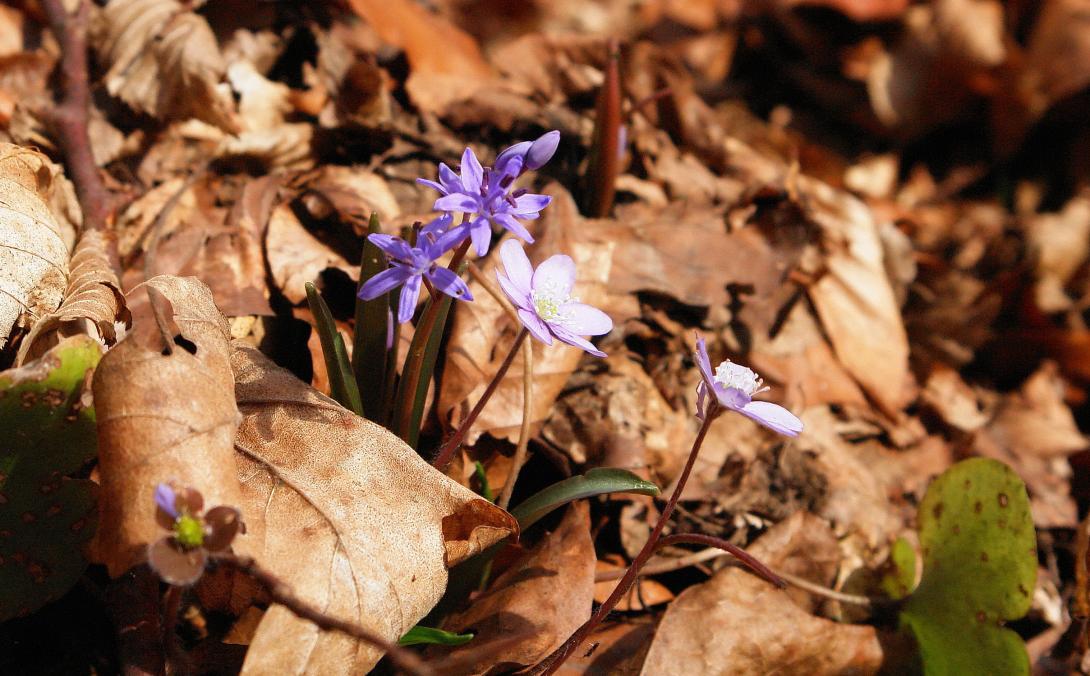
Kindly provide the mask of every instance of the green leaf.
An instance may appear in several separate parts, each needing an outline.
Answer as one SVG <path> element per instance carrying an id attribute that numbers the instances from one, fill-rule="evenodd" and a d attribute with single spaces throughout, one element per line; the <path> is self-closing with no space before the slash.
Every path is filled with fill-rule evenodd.
<path id="1" fill-rule="evenodd" d="M 903 537 L 897 539 L 891 548 L 890 554 L 880 581 L 881 588 L 890 599 L 899 600 L 908 596 L 912 590 L 915 583 L 916 567 L 916 559 L 915 552 L 911 544 Z"/>
<path id="2" fill-rule="evenodd" d="M 418 443 L 425 402 L 446 324 L 446 319 L 454 298 L 440 292 L 437 297 L 430 297 L 426 303 L 410 345 L 398 390 L 394 430 L 407 444 L 415 449 Z"/>
<path id="3" fill-rule="evenodd" d="M 0 447 L 0 621 L 29 613 L 64 594 L 74 585 L 88 565 L 81 550 L 94 533 L 95 484 L 89 480 L 68 478 L 96 456 L 95 413 L 89 406 L 90 390 L 88 372 L 96 366 L 102 354 L 98 342 L 86 336 L 76 336 L 66 339 L 37 360 L 21 368 L 0 372 L 0 427 L 4 435 Z"/>
<path id="4" fill-rule="evenodd" d="M 308 301 L 316 326 L 330 383 L 331 396 L 342 405 L 358 415 L 362 415 L 362 406 L 358 389 L 348 359 L 344 341 L 326 304 L 317 291 L 313 283 L 307 282 L 305 286 Z"/>
<path id="5" fill-rule="evenodd" d="M 392 385 L 386 382 L 387 339 L 390 305 L 390 293 L 385 293 L 370 301 L 365 301 L 357 297 L 355 307 L 355 327 L 352 366 L 361 401 L 364 417 L 380 424 L 384 423 L 382 411 L 385 398 L 385 390 Z M 375 244 L 365 240 L 362 255 L 359 288 L 376 275 L 386 270 L 387 264 L 383 252 Z M 368 230 L 369 234 L 382 233 L 377 213 L 371 214 Z"/>
<path id="6" fill-rule="evenodd" d="M 1029 674 L 1029 660 L 1024 644 L 1018 635 L 1001 624 L 1021 617 L 1029 610 L 1035 582 L 1037 565 L 1035 534 L 1025 485 L 1013 470 L 999 461 L 975 457 L 955 464 L 930 485 L 920 506 L 918 518 L 924 570 L 921 582 L 901 611 L 901 621 L 916 637 L 925 674 L 969 676 L 999 674 Z"/>
<path id="7" fill-rule="evenodd" d="M 470 633 L 464 634 L 458 634 L 439 629 L 419 626 L 415 626 L 399 639 L 398 644 L 403 647 L 423 644 L 453 646 L 459 646 L 469 642 L 474 638 L 474 634 Z"/>
<path id="8" fill-rule="evenodd" d="M 510 512 L 518 521 L 521 530 L 525 530 L 552 511 L 574 500 L 609 493 L 623 492 L 654 496 L 659 495 L 659 488 L 653 484 L 626 470 L 613 468 L 597 468 L 589 470 L 585 475 L 571 477 L 546 488 L 521 503 Z"/>
<path id="9" fill-rule="evenodd" d="M 474 473 L 478 480 L 480 487 L 479 493 L 482 497 L 490 502 L 495 502 L 495 496 L 492 490 L 483 464 L 479 461 L 475 461 Z"/>

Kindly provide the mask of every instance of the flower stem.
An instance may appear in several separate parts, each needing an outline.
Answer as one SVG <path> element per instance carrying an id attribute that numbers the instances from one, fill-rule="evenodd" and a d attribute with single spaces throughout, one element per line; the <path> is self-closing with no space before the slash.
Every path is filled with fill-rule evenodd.
<path id="1" fill-rule="evenodd" d="M 454 435 L 443 444 L 432 463 L 435 468 L 443 471 L 459 447 L 466 434 L 478 417 L 508 370 L 528 333 L 527 329 L 521 328 L 514 341 L 509 352 L 495 374 L 475 406 L 469 414 L 461 423 Z"/>
<path id="2" fill-rule="evenodd" d="M 693 467 L 700 448 L 705 438 L 711 422 L 716 417 L 714 411 L 708 411 L 694 441 L 685 465 L 667 502 L 647 541 L 609 597 L 585 623 L 580 627 L 558 648 L 534 667 L 530 673 L 534 676 L 546 676 L 555 672 L 605 618 L 625 595 L 637 577 L 640 570 L 656 550 L 663 530 L 674 510 Z"/>

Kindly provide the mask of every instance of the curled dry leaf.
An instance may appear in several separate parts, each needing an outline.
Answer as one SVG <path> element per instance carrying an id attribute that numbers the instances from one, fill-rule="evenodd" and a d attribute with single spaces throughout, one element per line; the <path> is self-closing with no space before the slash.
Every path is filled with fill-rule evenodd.
<path id="1" fill-rule="evenodd" d="M 229 131 L 237 129 L 230 92 L 220 84 L 226 68 L 215 36 L 204 17 L 187 10 L 187 6 L 174 0 L 113 0 L 95 16 L 89 40 L 108 70 L 104 78 L 107 90 L 137 111 L 162 119 L 179 120 L 194 117 Z"/>
<path id="2" fill-rule="evenodd" d="M 51 206 L 58 167 L 38 151 L 0 142 L 0 347 L 4 346 L 15 329 L 29 326 L 39 318 L 56 310 L 62 300 L 68 277 L 68 250 L 58 218 Z"/>
<path id="3" fill-rule="evenodd" d="M 393 433 L 353 414 L 275 365 L 254 349 L 239 347 L 232 354 L 238 404 L 243 416 L 237 438 L 238 472 L 243 492 L 242 510 L 248 526 L 258 522 L 265 533 L 253 554 L 262 565 L 290 584 L 297 595 L 334 616 L 353 619 L 394 642 L 434 607 L 446 588 L 447 568 L 518 531 L 513 517 L 434 470 Z M 278 605 L 267 612 L 256 631 L 243 668 L 243 674 L 365 674 L 382 655 L 376 649 L 337 632 L 323 632 Z"/>
<path id="4" fill-rule="evenodd" d="M 506 356 L 517 329 L 501 306 L 474 282 L 470 285 L 475 301 L 468 304 L 458 304 L 447 348 L 447 359 L 439 396 L 439 413 L 441 421 L 456 425 L 476 402 Z M 548 210 L 544 211 L 535 231 L 536 243 L 527 247 L 527 253 L 535 266 L 551 255 L 564 252 L 574 258 L 578 271 L 573 294 L 582 302 L 601 307 L 610 273 L 613 242 L 587 242 L 587 231 L 569 193 L 558 185 L 550 185 L 545 192 L 554 198 Z M 549 347 L 533 341 L 533 368 L 534 380 L 531 423 L 537 426 L 549 416 L 553 403 L 584 354 L 581 350 L 557 342 Z M 481 432 L 516 440 L 522 419 L 522 368 L 520 359 L 516 359 L 465 439 L 471 444 Z M 481 266 L 485 275 L 495 281 L 498 256 L 492 256 Z"/>
<path id="5" fill-rule="evenodd" d="M 642 673 L 651 675 L 804 673 L 814 675 L 851 673 L 868 675 L 879 671 L 883 655 L 874 627 L 845 625 L 812 615 L 805 605 L 801 607 L 789 592 L 783 591 L 747 572 L 734 567 L 722 569 L 707 582 L 687 589 L 668 607 L 649 650 Z M 749 552 L 772 567 L 826 586 L 834 578 L 838 557 L 836 537 L 822 520 L 806 512 L 799 512 L 775 526 L 755 543 Z"/>
<path id="6" fill-rule="evenodd" d="M 71 270 L 64 300 L 59 308 L 36 322 L 20 346 L 17 363 L 22 364 L 43 354 L 66 337 L 81 334 L 88 335 L 108 346 L 117 340 L 117 325 L 127 326 L 131 321 L 120 287 L 120 283 L 111 265 L 107 252 L 107 235 L 98 230 L 88 230 L 82 234 L 70 262 Z"/>
<path id="7" fill-rule="evenodd" d="M 590 534 L 589 506 L 584 500 L 571 504 L 561 524 L 519 562 L 494 581 L 491 587 L 466 610 L 451 617 L 445 625 L 446 629 L 460 633 L 472 629 L 477 633 L 473 641 L 442 656 L 437 663 L 456 660 L 462 655 L 472 653 L 481 656 L 476 662 L 458 670 L 463 674 L 493 673 L 494 669 L 532 665 L 550 653 L 590 617 L 594 588 L 595 553 Z M 511 635 L 525 633 L 527 637 L 513 645 L 504 640 Z M 500 644 L 495 652 L 488 650 L 488 644 Z"/>
<path id="8" fill-rule="evenodd" d="M 291 205 L 285 202 L 275 207 L 268 224 L 265 242 L 267 261 L 272 278 L 286 298 L 294 305 L 302 303 L 306 296 L 304 285 L 308 282 L 319 283 L 320 274 L 328 268 L 340 269 L 354 281 L 358 281 L 359 271 L 358 266 L 351 266 L 345 258 L 308 232 L 293 211 Z"/>
<path id="9" fill-rule="evenodd" d="M 93 390 L 96 409 L 101 484 L 101 525 L 92 544 L 92 558 L 105 564 L 114 578 L 142 560 L 146 544 L 163 535 L 155 519 L 154 489 L 158 483 L 168 481 L 198 489 L 209 505 L 242 505 L 233 447 L 238 415 L 234 400 L 234 380 L 230 365 L 228 324 L 214 303 L 210 290 L 196 279 L 160 276 L 135 289 L 128 297 L 134 320 L 133 331 L 105 355 L 94 373 Z M 148 298 L 149 288 L 161 294 L 164 324 L 171 344 L 165 346 Z M 252 529 L 235 543 L 245 552 L 247 540 L 261 536 Z"/>

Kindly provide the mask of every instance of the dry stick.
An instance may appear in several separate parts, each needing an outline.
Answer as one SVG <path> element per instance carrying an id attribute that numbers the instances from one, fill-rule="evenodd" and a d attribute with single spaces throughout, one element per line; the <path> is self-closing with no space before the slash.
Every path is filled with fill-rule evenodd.
<path id="1" fill-rule="evenodd" d="M 475 406 L 469 414 L 461 423 L 455 433 L 448 441 L 444 443 L 431 465 L 442 472 L 455 454 L 468 431 L 482 411 L 508 370 L 522 343 L 528 335 L 527 329 L 521 328 L 514 341 L 509 352 Z"/>
<path id="2" fill-rule="evenodd" d="M 236 555 L 228 553 L 211 553 L 210 558 L 215 561 L 231 565 L 241 572 L 250 575 L 267 591 L 272 601 L 284 606 L 295 615 L 311 622 L 324 630 L 339 631 L 383 650 L 394 666 L 407 673 L 417 676 L 432 676 L 435 672 L 415 654 L 356 623 L 328 615 L 295 595 L 289 586 L 271 572 L 261 567 L 250 557 Z"/>
<path id="3" fill-rule="evenodd" d="M 672 514 L 691 471 L 711 423 L 718 413 L 714 404 L 705 413 L 703 421 L 676 486 L 653 529 L 647 541 L 606 601 L 600 605 L 596 612 L 557 649 L 534 667 L 530 673 L 534 676 L 541 676 L 554 673 L 604 619 L 627 592 L 637 577 L 640 570 L 655 551 L 665 525 Z"/>
<path id="4" fill-rule="evenodd" d="M 508 508 L 516 481 L 523 465 L 525 464 L 529 438 L 531 411 L 533 371 L 532 358 L 532 342 L 525 342 L 523 346 L 524 363 L 523 368 L 523 410 L 519 438 L 512 464 L 502 492 L 496 504 L 503 509 Z M 469 265 L 470 276 L 484 288 L 501 306 L 517 327 L 521 323 L 514 307 L 485 275 L 475 265 Z"/>

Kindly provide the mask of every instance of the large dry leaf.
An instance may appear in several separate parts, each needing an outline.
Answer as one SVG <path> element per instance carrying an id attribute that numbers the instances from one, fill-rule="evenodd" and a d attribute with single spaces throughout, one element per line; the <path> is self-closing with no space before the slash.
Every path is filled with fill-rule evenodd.
<path id="1" fill-rule="evenodd" d="M 137 287 L 128 298 L 135 322 L 132 332 L 105 355 L 94 373 L 93 389 L 97 419 L 99 469 L 102 485 L 100 526 L 92 545 L 93 559 L 106 564 L 111 575 L 117 577 L 145 557 L 144 545 L 164 535 L 155 519 L 154 488 L 158 483 L 171 481 L 200 490 L 207 506 L 242 504 L 233 444 L 238 419 L 230 360 L 228 324 L 215 305 L 209 289 L 196 279 L 160 276 L 145 283 L 165 296 L 164 308 L 172 345 L 164 345 L 148 302 L 148 287 Z M 249 539 L 258 537 L 253 528 L 249 535 L 236 539 L 236 547 L 245 550 Z"/>
<path id="2" fill-rule="evenodd" d="M 71 271 L 64 300 L 57 311 L 43 317 L 35 324 L 20 346 L 17 362 L 22 364 L 43 354 L 66 337 L 79 334 L 89 335 L 108 346 L 113 344 L 117 337 L 116 324 L 127 325 L 129 321 L 128 313 L 117 276 L 112 268 L 107 251 L 108 235 L 98 231 L 83 232 L 70 261 Z"/>
<path id="3" fill-rule="evenodd" d="M 434 113 L 441 112 L 451 103 L 468 97 L 492 77 L 492 72 L 473 38 L 438 15 L 415 3 L 383 0 L 349 0 L 349 7 L 373 26 L 383 40 L 404 50 L 410 66 L 406 89 L 415 104 L 423 111 Z"/>
<path id="4" fill-rule="evenodd" d="M 63 297 L 68 275 L 68 249 L 62 235 L 62 228 L 51 206 L 55 178 L 60 169 L 38 151 L 0 142 L 0 348 L 5 345 L 13 330 L 30 325 L 39 318 L 57 309 Z"/>
<path id="5" fill-rule="evenodd" d="M 868 674 L 878 672 L 883 654 L 873 627 L 845 625 L 811 615 L 807 608 L 798 606 L 789 594 L 743 570 L 734 567 L 722 569 L 708 582 L 686 589 L 669 607 L 660 624 L 641 672 L 648 676 L 793 673 L 813 675 Z M 773 567 L 803 577 L 822 585 L 829 585 L 836 571 L 838 554 L 835 536 L 821 519 L 802 511 L 776 526 L 758 540 L 749 552 Z"/>
<path id="6" fill-rule="evenodd" d="M 108 91 L 136 110 L 163 119 L 183 119 L 194 117 L 230 131 L 237 129 L 230 92 L 221 83 L 225 70 L 225 65 L 215 36 L 205 19 L 175 0 L 112 0 L 96 17 L 91 30 L 91 42 L 108 69 L 104 79 Z"/>
<path id="7" fill-rule="evenodd" d="M 458 303 L 447 349 L 447 356 L 439 398 L 439 415 L 442 422 L 456 425 L 477 401 L 508 352 L 518 329 L 500 305 L 478 284 L 472 283 L 473 303 Z M 535 225 L 536 243 L 527 247 L 527 253 L 535 267 L 549 256 L 562 253 L 572 257 L 578 269 L 573 295 L 585 303 L 601 307 L 610 273 L 613 242 L 589 242 L 584 224 L 569 193 L 554 183 L 545 192 L 553 196 L 553 202 Z M 533 397 L 530 413 L 531 424 L 538 425 L 549 416 L 553 403 L 584 355 L 583 351 L 556 341 L 553 346 L 545 346 L 531 338 L 533 345 Z M 516 438 L 522 421 L 523 395 L 522 359 L 516 359 L 467 436 L 467 443 L 472 444 L 479 434 L 486 431 L 497 437 Z M 495 281 L 498 256 L 490 256 L 481 267 L 485 275 Z"/>
<path id="8" fill-rule="evenodd" d="M 550 653 L 590 617 L 594 586 L 595 555 L 590 533 L 589 507 L 584 500 L 571 505 L 561 524 L 520 562 L 506 571 L 465 611 L 451 617 L 445 624 L 446 629 L 459 632 L 472 630 L 476 633 L 473 641 L 442 656 L 438 663 L 474 653 L 482 656 L 476 662 L 458 670 L 464 674 L 492 673 L 496 670 L 531 665 Z M 527 635 L 513 646 L 507 638 L 520 634 Z M 488 645 L 498 643 L 498 650 L 490 651 Z"/>
<path id="9" fill-rule="evenodd" d="M 248 523 L 260 522 L 265 534 L 253 553 L 264 566 L 290 584 L 297 595 L 335 616 L 353 619 L 392 641 L 400 637 L 432 608 L 445 591 L 448 568 L 518 530 L 514 518 L 436 471 L 392 433 L 345 410 L 251 348 L 238 347 L 232 355 L 238 404 L 243 416 L 237 439 L 239 472 L 243 493 L 242 510 Z M 243 669 L 244 674 L 366 674 L 382 653 L 337 632 L 323 632 L 277 605 L 265 614 L 250 646 Z"/>
<path id="10" fill-rule="evenodd" d="M 874 217 L 863 203 L 846 193 L 838 192 L 826 184 L 800 176 L 799 187 L 809 217 L 820 227 L 827 272 L 809 288 L 809 294 L 838 358 L 845 368 L 887 415 L 896 416 L 914 396 L 914 382 L 908 369 L 908 342 L 899 307 L 884 267 L 884 253 Z"/>
<path id="11" fill-rule="evenodd" d="M 274 281 L 287 299 L 297 306 L 306 298 L 305 282 L 318 283 L 322 272 L 328 268 L 339 269 L 354 280 L 358 280 L 359 272 L 358 266 L 351 266 L 346 259 L 307 231 L 288 203 L 282 203 L 273 210 L 266 233 L 265 246 L 269 270 Z"/>

